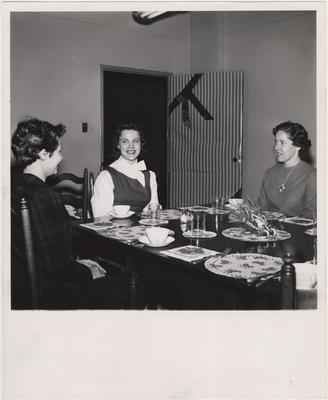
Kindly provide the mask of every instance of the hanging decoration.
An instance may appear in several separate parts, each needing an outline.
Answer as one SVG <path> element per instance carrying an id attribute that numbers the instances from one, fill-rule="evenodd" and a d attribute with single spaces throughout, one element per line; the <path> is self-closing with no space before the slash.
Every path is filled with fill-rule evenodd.
<path id="1" fill-rule="evenodd" d="M 169 106 L 169 114 L 171 114 L 174 109 L 181 103 L 182 109 L 182 120 L 185 125 L 190 129 L 191 125 L 190 121 L 189 108 L 189 100 L 205 120 L 215 120 L 211 115 L 206 109 L 192 92 L 192 91 L 199 81 L 203 74 L 198 73 L 194 75 L 181 92 L 174 98 Z"/>

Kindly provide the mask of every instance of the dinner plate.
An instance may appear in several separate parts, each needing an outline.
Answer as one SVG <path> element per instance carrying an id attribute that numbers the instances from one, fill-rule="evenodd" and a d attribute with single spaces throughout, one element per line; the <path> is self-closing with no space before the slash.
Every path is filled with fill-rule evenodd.
<path id="1" fill-rule="evenodd" d="M 142 243 L 150 247 L 163 247 L 168 245 L 174 242 L 175 240 L 175 238 L 171 236 L 168 236 L 164 243 L 157 244 L 150 242 L 147 236 L 140 236 L 138 239 L 140 243 Z"/>
<path id="2" fill-rule="evenodd" d="M 281 258 L 269 256 L 268 255 L 253 253 L 246 253 L 242 254 L 239 253 L 235 254 L 230 254 L 224 257 L 216 256 L 206 260 L 204 265 L 206 269 L 216 274 L 222 275 L 237 279 L 251 279 L 276 273 L 281 269 L 283 262 Z"/>
<path id="3" fill-rule="evenodd" d="M 190 230 L 183 233 L 183 236 L 187 238 L 192 238 L 201 239 L 212 238 L 216 236 L 216 233 L 214 232 L 209 231 L 205 231 L 201 236 L 197 235 L 194 236 Z"/>
<path id="4" fill-rule="evenodd" d="M 169 221 L 165 219 L 155 220 L 156 221 L 149 219 L 141 219 L 140 221 L 139 219 L 139 224 L 150 226 L 155 226 L 168 224 Z"/>
<path id="5" fill-rule="evenodd" d="M 290 239 L 291 234 L 285 231 L 277 230 L 277 234 L 275 237 L 271 236 L 259 236 L 243 227 L 232 227 L 234 228 L 229 228 L 223 231 L 222 232 L 223 236 L 233 239 L 236 239 L 241 241 L 252 242 L 271 242 Z"/>
<path id="6" fill-rule="evenodd" d="M 308 226 L 313 225 L 313 221 L 312 219 L 300 217 L 296 216 L 297 217 L 291 217 L 283 218 L 281 221 L 285 223 L 290 223 L 299 225 L 304 226 Z"/>
<path id="7" fill-rule="evenodd" d="M 110 212 L 110 215 L 114 217 L 114 218 L 121 219 L 129 218 L 131 216 L 136 212 L 132 211 L 128 211 L 128 213 L 123 215 L 119 215 L 113 212 Z"/>
<path id="8" fill-rule="evenodd" d="M 231 213 L 231 210 L 225 209 L 209 209 L 206 213 L 214 215 L 226 215 Z"/>
<path id="9" fill-rule="evenodd" d="M 191 206 L 187 207 L 181 207 L 182 210 L 188 210 L 196 212 L 207 212 L 211 210 L 211 208 L 210 207 L 202 206 Z"/>
<path id="10" fill-rule="evenodd" d="M 278 220 L 284 217 L 285 215 L 283 213 L 271 211 L 265 211 L 265 215 L 267 220 Z"/>

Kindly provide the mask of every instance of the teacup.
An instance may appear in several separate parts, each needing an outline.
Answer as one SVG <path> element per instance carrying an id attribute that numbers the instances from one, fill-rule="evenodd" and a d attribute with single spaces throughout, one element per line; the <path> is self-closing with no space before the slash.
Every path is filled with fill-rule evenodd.
<path id="1" fill-rule="evenodd" d="M 165 228 L 159 227 L 153 227 L 146 229 L 146 234 L 149 241 L 154 244 L 160 244 L 165 242 L 168 236 L 169 232 L 169 230 Z"/>
<path id="2" fill-rule="evenodd" d="M 317 266 L 315 265 L 310 264 L 306 263 L 294 263 L 295 270 L 296 274 L 296 289 L 302 290 L 302 289 L 306 290 L 314 288 L 317 282 Z"/>
<path id="3" fill-rule="evenodd" d="M 117 216 L 122 216 L 122 217 L 127 215 L 130 209 L 130 206 L 128 205 L 116 205 L 112 207 L 114 212 Z"/>

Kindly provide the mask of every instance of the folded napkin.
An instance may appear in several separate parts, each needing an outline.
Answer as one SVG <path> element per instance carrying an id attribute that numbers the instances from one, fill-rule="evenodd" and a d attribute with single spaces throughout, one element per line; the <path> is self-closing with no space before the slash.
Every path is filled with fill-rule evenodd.
<path id="1" fill-rule="evenodd" d="M 94 280 L 105 276 L 107 272 L 106 270 L 99 265 L 96 261 L 88 259 L 81 259 L 83 260 L 78 260 L 78 262 L 84 265 L 89 268 L 92 274 L 92 276 Z"/>
<path id="2" fill-rule="evenodd" d="M 188 246 L 184 246 L 168 250 L 164 250 L 160 252 L 163 254 L 172 257 L 184 260 L 185 261 L 192 262 L 198 260 L 200 260 L 207 257 L 218 254 L 218 252 L 204 248 L 190 245 L 186 245 Z"/>

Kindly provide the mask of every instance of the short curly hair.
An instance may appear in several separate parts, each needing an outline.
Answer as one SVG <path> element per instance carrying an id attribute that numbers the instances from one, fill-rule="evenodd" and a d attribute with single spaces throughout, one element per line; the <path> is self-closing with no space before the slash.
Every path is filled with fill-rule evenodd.
<path id="1" fill-rule="evenodd" d="M 306 162 L 309 158 L 309 150 L 311 146 L 311 142 L 308 138 L 308 134 L 304 127 L 300 124 L 289 121 L 281 123 L 274 127 L 272 132 L 274 137 L 278 131 L 283 131 L 287 134 L 294 145 L 300 148 L 299 153 L 299 157 Z"/>
<path id="2" fill-rule="evenodd" d="M 11 148 L 19 164 L 24 168 L 39 159 L 39 152 L 44 149 L 51 154 L 57 149 L 59 143 L 59 139 L 63 136 L 66 130 L 65 126 L 61 124 L 53 125 L 51 123 L 34 118 L 30 118 L 19 122 L 15 131 L 12 137 L 12 141 Z"/>
<path id="3" fill-rule="evenodd" d="M 121 134 L 123 130 L 134 130 L 138 132 L 140 137 L 141 144 L 141 148 L 140 155 L 138 156 L 142 156 L 145 152 L 146 142 L 144 133 L 138 125 L 134 123 L 125 123 L 127 124 L 123 124 L 119 125 L 113 138 L 113 147 L 116 152 L 117 150 L 117 146 L 119 145 L 119 141 Z"/>

